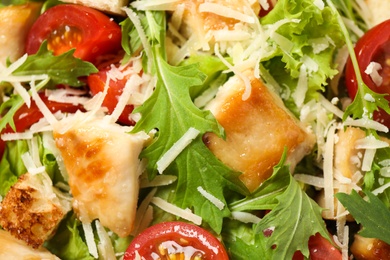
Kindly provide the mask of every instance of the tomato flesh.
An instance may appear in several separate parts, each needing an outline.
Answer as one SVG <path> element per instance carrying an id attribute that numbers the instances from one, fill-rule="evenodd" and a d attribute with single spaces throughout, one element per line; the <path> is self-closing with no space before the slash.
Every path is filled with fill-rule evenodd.
<path id="1" fill-rule="evenodd" d="M 271 0 L 267 0 L 267 2 L 269 6 L 267 10 L 266 10 L 263 8 L 260 9 L 259 17 L 263 17 L 269 13 L 273 8 L 273 4 Z"/>
<path id="2" fill-rule="evenodd" d="M 39 17 L 33 25 L 28 35 L 26 45 L 26 52 L 29 54 L 35 54 L 44 40 L 48 41 L 48 49 L 53 51 L 55 55 L 58 55 L 75 48 L 74 56 L 81 59 L 92 62 L 96 62 L 100 56 L 117 53 L 121 48 L 121 30 L 118 24 L 100 11 L 85 6 L 69 4 L 60 4 L 49 9 Z"/>
<path id="3" fill-rule="evenodd" d="M 315 235 L 310 237 L 308 243 L 310 254 L 309 260 L 325 260 L 329 259 L 336 260 L 340 260 L 342 259 L 342 255 L 340 251 L 331 244 L 328 240 L 323 237 L 318 233 Z M 299 251 L 298 251 L 293 255 L 293 260 L 303 260 L 304 258 L 303 254 Z"/>
<path id="4" fill-rule="evenodd" d="M 28 129 L 35 123 L 39 121 L 44 116 L 34 101 L 32 101 L 30 107 L 25 104 L 22 105 L 15 114 L 13 118 L 15 124 L 15 128 L 16 132 L 22 132 Z M 76 106 L 72 104 L 66 103 L 61 103 L 53 101 L 48 100 L 48 98 L 42 93 L 38 94 L 42 100 L 46 105 L 51 112 L 54 113 L 60 111 L 64 113 L 74 113 L 78 110 L 83 110 L 83 106 Z M 0 157 L 1 159 L 5 148 L 5 142 L 0 138 Z M 11 133 L 15 132 L 8 124 L 5 129 L 3 129 L 2 133 Z"/>
<path id="5" fill-rule="evenodd" d="M 126 76 L 122 79 L 110 80 L 109 83 L 109 87 L 106 95 L 102 105 L 108 109 L 108 113 L 111 114 L 114 110 L 118 102 L 119 97 L 122 93 L 128 79 Z M 87 83 L 90 89 L 92 95 L 95 95 L 100 92 L 103 92 L 106 83 L 107 77 L 107 73 L 111 67 L 102 68 L 98 73 L 92 74 L 88 76 Z M 128 104 L 124 109 L 117 121 L 125 125 L 133 125 L 136 123 L 131 119 L 129 117 L 133 110 L 135 106 Z"/>
<path id="6" fill-rule="evenodd" d="M 159 259 L 208 259 L 229 260 L 228 256 L 223 246 L 220 241 L 207 231 L 198 226 L 182 222 L 165 222 L 150 227 L 144 231 L 134 239 L 128 248 L 124 256 L 124 260 L 136 259 L 137 255 L 146 260 Z"/>
<path id="7" fill-rule="evenodd" d="M 355 52 L 357 59 L 363 82 L 371 89 L 377 93 L 386 94 L 390 94 L 390 20 L 387 20 L 367 31 L 357 42 L 355 48 Z M 349 59 L 346 64 L 345 75 L 346 85 L 349 96 L 353 99 L 356 95 L 358 89 L 356 77 L 354 69 L 351 60 Z M 370 75 L 364 72 L 372 61 L 380 64 L 382 68 L 378 72 L 383 79 L 382 84 L 376 85 Z M 382 110 L 374 111 L 374 119 L 384 124 L 388 127 L 390 127 L 390 116 Z M 390 96 L 386 95 L 386 99 L 390 101 Z"/>

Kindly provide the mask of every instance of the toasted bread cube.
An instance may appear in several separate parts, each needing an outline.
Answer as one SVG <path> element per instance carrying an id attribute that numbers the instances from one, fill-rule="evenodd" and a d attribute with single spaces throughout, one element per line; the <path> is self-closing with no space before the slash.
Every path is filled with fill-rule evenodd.
<path id="1" fill-rule="evenodd" d="M 53 191 L 51 184 L 51 180 L 46 179 L 42 174 L 34 175 L 27 173 L 20 177 L 16 184 L 13 185 L 1 203 L 0 214 L 0 225 L 12 235 L 18 239 L 24 241 L 33 248 L 39 248 L 47 239 L 51 237 L 60 222 L 71 209 L 69 201 L 59 199 Z"/>
<path id="2" fill-rule="evenodd" d="M 252 72 L 246 72 L 251 82 L 251 96 L 244 101 L 242 97 L 246 86 L 241 79 L 236 76 L 232 77 L 219 91 L 216 97 L 206 108 L 210 110 L 225 130 L 226 141 L 212 133 L 207 133 L 204 138 L 206 144 L 213 153 L 225 164 L 235 170 L 243 173 L 240 178 L 251 192 L 272 174 L 273 168 L 280 160 L 286 146 L 288 150 L 288 156 L 287 161 L 292 167 L 313 149 L 314 143 L 314 136 L 306 131 L 304 127 L 288 112 L 280 98 L 274 94 L 258 79 L 254 77 Z"/>

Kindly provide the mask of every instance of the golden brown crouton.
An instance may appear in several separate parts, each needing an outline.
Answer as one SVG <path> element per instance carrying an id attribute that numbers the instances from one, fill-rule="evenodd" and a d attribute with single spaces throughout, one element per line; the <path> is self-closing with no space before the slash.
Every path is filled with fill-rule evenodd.
<path id="1" fill-rule="evenodd" d="M 22 240 L 34 248 L 39 248 L 53 233 L 59 223 L 70 209 L 70 203 L 65 201 L 60 201 L 53 191 L 50 179 L 46 179 L 43 174 L 33 175 L 26 173 L 20 177 L 17 183 L 13 185 L 1 203 L 0 212 L 0 225 L 18 239 Z"/>

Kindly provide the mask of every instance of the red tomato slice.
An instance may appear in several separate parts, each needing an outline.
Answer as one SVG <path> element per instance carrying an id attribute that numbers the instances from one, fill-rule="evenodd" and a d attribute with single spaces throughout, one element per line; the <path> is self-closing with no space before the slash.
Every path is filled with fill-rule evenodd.
<path id="1" fill-rule="evenodd" d="M 335 260 L 340 260 L 342 259 L 342 255 L 340 251 L 331 244 L 328 240 L 323 237 L 318 233 L 315 235 L 310 237 L 308 245 L 309 246 L 310 256 L 310 260 L 326 260 L 330 259 Z M 299 251 L 298 251 L 293 255 L 293 260 L 303 260 L 304 258 L 303 254 Z"/>
<path id="2" fill-rule="evenodd" d="M 363 81 L 369 88 L 378 93 L 385 94 L 390 94 L 390 66 L 388 62 L 390 55 L 390 20 L 388 20 L 367 31 L 356 43 L 355 50 L 356 55 Z M 358 89 L 355 72 L 350 59 L 349 59 L 346 65 L 345 76 L 347 89 L 350 97 L 355 98 Z M 382 69 L 378 71 L 384 82 L 379 86 L 376 85 L 370 76 L 365 71 L 367 67 L 372 62 L 376 62 L 382 65 Z M 390 115 L 381 110 L 381 111 L 374 113 L 374 119 L 390 127 Z M 386 96 L 387 100 L 390 100 L 390 96 Z"/>
<path id="3" fill-rule="evenodd" d="M 110 80 L 108 90 L 102 105 L 108 109 L 108 113 L 111 114 L 114 110 L 118 102 L 119 96 L 123 93 L 123 89 L 128 79 L 127 77 L 122 78 L 124 79 Z M 98 93 L 103 91 L 107 78 L 107 72 L 109 71 L 109 67 L 108 67 L 101 70 L 97 73 L 89 75 L 87 81 L 92 95 L 96 95 Z M 117 121 L 125 125 L 134 125 L 135 123 L 133 120 L 129 119 L 129 115 L 132 113 L 134 106 L 132 105 L 127 105 Z"/>
<path id="4" fill-rule="evenodd" d="M 124 260 L 130 260 L 137 259 L 136 256 L 139 255 L 142 259 L 149 260 L 156 259 L 156 257 L 161 257 L 157 259 L 183 259 L 185 254 L 189 257 L 184 259 L 207 259 L 229 260 L 228 256 L 223 246 L 220 241 L 207 231 L 198 226 L 181 222 L 165 222 L 150 227 L 144 231 L 134 239 L 128 248 L 124 256 Z M 175 256 L 178 258 L 169 258 Z M 200 258 L 193 258 L 197 256 Z"/>
<path id="5" fill-rule="evenodd" d="M 43 115 L 33 100 L 29 109 L 25 103 L 14 115 L 14 120 L 16 132 L 23 132 L 31 127 L 35 123 L 39 121 L 43 116 Z M 46 105 L 51 112 L 54 113 L 58 111 L 62 111 L 64 113 L 74 113 L 78 110 L 83 110 L 83 106 L 76 106 L 72 104 L 66 103 L 61 103 L 53 101 L 48 100 L 48 98 L 41 92 L 40 97 Z M 5 142 L 0 138 L 0 158 L 2 158 L 5 146 Z M 15 131 L 8 125 L 1 133 L 11 133 Z"/>
<path id="6" fill-rule="evenodd" d="M 27 37 L 26 50 L 28 54 L 35 54 L 44 40 L 48 40 L 48 49 L 53 51 L 55 55 L 61 54 L 75 47 L 74 56 L 90 62 L 95 62 L 100 56 L 118 52 L 121 48 L 121 30 L 119 25 L 107 16 L 99 11 L 85 6 L 68 4 L 61 4 L 51 8 L 41 15 L 33 25 Z"/>
<path id="7" fill-rule="evenodd" d="M 268 4 L 269 4 L 269 8 L 266 10 L 263 8 L 261 8 L 259 15 L 259 17 L 263 17 L 269 13 L 273 8 L 274 5 L 273 4 L 271 0 L 267 0 Z"/>

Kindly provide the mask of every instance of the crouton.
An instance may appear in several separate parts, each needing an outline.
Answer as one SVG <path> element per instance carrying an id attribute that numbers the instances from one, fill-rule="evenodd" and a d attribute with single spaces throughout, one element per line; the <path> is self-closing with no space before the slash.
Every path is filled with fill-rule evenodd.
<path id="1" fill-rule="evenodd" d="M 34 248 L 39 248 L 54 232 L 60 222 L 71 209 L 70 203 L 64 199 L 58 198 L 54 192 L 52 187 L 50 178 L 45 174 L 34 175 L 27 173 L 20 177 L 16 184 L 13 185 L 1 203 L 0 212 L 0 225 L 12 235 L 18 239 L 24 241 L 30 246 Z"/>

